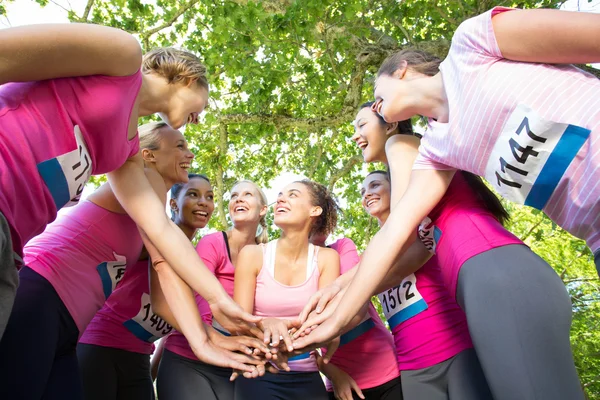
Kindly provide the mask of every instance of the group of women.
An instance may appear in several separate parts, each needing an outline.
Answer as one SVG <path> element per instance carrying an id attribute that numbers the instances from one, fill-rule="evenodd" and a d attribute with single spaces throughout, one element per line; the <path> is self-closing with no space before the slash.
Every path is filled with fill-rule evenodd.
<path id="1" fill-rule="evenodd" d="M 356 114 L 354 139 L 366 162 L 383 162 L 388 169 L 366 175 L 360 192 L 365 210 L 382 226 L 361 257 L 347 237 L 326 245 L 338 221 L 338 205 L 324 186 L 304 179 L 282 187 L 272 211 L 260 186 L 241 179 L 230 190 L 231 230 L 205 235 L 194 248 L 192 240 L 209 221 L 214 210 L 213 189 L 207 176 L 189 173 L 194 157 L 178 128 L 197 121 L 209 98 L 206 69 L 192 52 L 169 48 L 155 49 L 142 57 L 138 42 L 124 31 L 85 24 L 31 26 L 0 30 L 0 53 L 12 55 L 0 61 L 0 395 L 4 399 L 154 399 L 153 375 L 157 377 L 158 399 L 332 398 L 405 399 L 584 399 L 569 343 L 571 304 L 564 285 L 550 266 L 501 225 L 510 216 L 478 176 L 485 176 L 503 197 L 543 210 L 555 223 L 588 242 L 600 270 L 600 81 L 569 64 L 600 62 L 600 16 L 551 10 L 516 10 L 498 7 L 462 23 L 455 33 L 448 57 L 443 61 L 421 51 L 404 50 L 390 56 L 378 71 L 373 102 L 363 104 Z M 80 203 L 83 188 L 90 175 L 106 173 L 109 181 Z M 409 119 L 417 114 L 427 119 L 427 130 L 422 139 L 414 134 Z M 266 220 L 269 211 L 282 234 L 269 242 Z M 369 298 L 377 294 L 390 330 L 385 327 Z M 136 126 L 139 117 L 158 114 L 164 122 Z M 156 365 L 149 363 L 155 340 L 164 337 L 154 358 Z M 170 219 L 164 211 L 169 190 Z"/>

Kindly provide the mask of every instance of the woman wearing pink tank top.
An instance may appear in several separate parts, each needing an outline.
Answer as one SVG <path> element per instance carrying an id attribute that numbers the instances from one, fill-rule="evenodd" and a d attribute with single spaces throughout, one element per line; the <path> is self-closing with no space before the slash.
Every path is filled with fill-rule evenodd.
<path id="1" fill-rule="evenodd" d="M 137 263 L 142 247 L 142 241 L 136 225 L 127 215 L 112 192 L 110 184 L 104 184 L 82 203 L 61 214 L 44 232 L 28 243 L 24 250 L 25 265 L 20 272 L 22 282 L 18 290 L 14 307 L 4 336 L 0 342 L 0 368 L 5 371 L 0 378 L 1 390 L 11 398 L 35 399 L 45 397 L 82 398 L 75 348 L 79 337 L 93 317 L 123 278 L 127 266 Z M 163 123 L 154 122 L 140 127 L 141 148 L 146 166 L 146 174 L 151 181 L 161 183 L 163 187 L 171 187 L 174 183 L 188 180 L 187 168 L 193 157 L 182 134 Z M 166 189 L 158 195 L 166 199 Z M 31 359 L 36 359 L 37 363 L 31 364 Z"/>
<path id="2" fill-rule="evenodd" d="M 353 399 L 352 391 L 363 398 L 369 400 L 394 400 L 402 398 L 402 390 L 393 337 L 379 316 L 373 304 L 369 303 L 367 308 L 361 312 L 359 324 L 351 330 L 340 336 L 340 345 L 328 364 L 320 363 L 320 369 L 327 378 L 326 385 L 330 399 Z M 340 274 L 346 273 L 359 263 L 359 254 L 353 241 L 347 238 L 342 238 L 327 246 L 325 244 L 328 234 L 310 236 L 311 243 L 336 250 L 340 257 Z"/>
<path id="3" fill-rule="evenodd" d="M 454 176 L 446 194 L 419 228 L 420 243 L 426 243 L 436 252 L 442 276 L 448 289 L 465 312 L 472 340 L 494 399 L 533 398 L 537 397 L 554 399 L 565 398 L 581 399 L 583 395 L 575 367 L 570 345 L 571 303 L 564 285 L 552 268 L 519 240 L 503 228 L 499 221 L 506 215 L 494 195 L 473 175 L 461 171 Z M 392 205 L 402 196 L 409 183 L 409 177 L 419 144 L 418 138 L 408 135 L 393 135 L 388 139 L 386 133 L 396 129 L 396 123 L 388 124 L 370 109 L 367 102 L 357 116 L 355 141 L 362 148 L 365 159 L 388 159 L 392 180 Z M 418 263 L 400 262 L 387 274 L 402 277 L 414 270 Z M 399 133 L 412 133 L 410 123 L 402 122 Z M 400 260 L 410 259 L 410 251 L 416 248 L 414 243 Z M 389 218 L 380 233 L 391 223 Z M 343 301 L 340 313 L 348 305 Z"/>
<path id="4" fill-rule="evenodd" d="M 312 294 L 322 287 L 332 282 L 339 274 L 339 256 L 334 250 L 315 246 L 308 242 L 311 234 L 331 231 L 337 222 L 337 205 L 325 187 L 312 181 L 304 180 L 289 184 L 279 194 L 274 212 L 274 222 L 281 230 L 281 237 L 265 245 L 247 246 L 241 251 L 236 268 L 234 298 L 246 311 L 265 318 L 258 325 L 263 330 L 265 342 L 277 348 L 281 340 L 289 352 L 293 350 L 288 330 L 294 326 L 298 315 Z M 289 359 L 290 372 L 281 371 L 277 374 L 268 373 L 257 379 L 240 379 L 235 383 L 235 400 L 263 398 L 308 399 L 328 399 L 327 393 L 319 373 L 315 357 L 311 351 Z"/>
<path id="5" fill-rule="evenodd" d="M 240 251 L 246 246 L 269 242 L 266 224 L 267 199 L 260 187 L 251 181 L 244 180 L 236 183 L 231 190 L 228 208 L 233 227 L 226 232 L 217 232 L 204 236 L 198 243 L 196 250 L 209 270 L 214 273 L 229 295 L 233 297 L 235 267 Z M 165 339 L 164 350 L 157 377 L 157 393 L 160 400 L 191 400 L 199 398 L 207 400 L 234 400 L 234 383 L 230 381 L 231 370 L 205 363 L 199 360 L 192 350 L 185 336 L 175 331 Z M 241 340 L 242 336 L 232 336 L 214 320 L 205 299 L 196 294 L 195 299 L 204 322 L 213 328 L 208 328 L 214 334 L 224 340 Z M 244 346 L 255 348 L 257 339 L 246 337 L 243 342 Z"/>
<path id="6" fill-rule="evenodd" d="M 477 400 L 492 399 L 488 386 L 472 344 L 465 315 L 447 289 L 441 274 L 438 257 L 434 256 L 414 273 L 408 276 L 398 285 L 382 292 L 378 296 L 384 313 L 394 336 L 398 362 L 402 376 L 402 390 L 405 400 L 421 399 L 436 400 Z M 390 212 L 391 187 L 388 175 L 385 171 L 373 171 L 365 178 L 361 192 L 363 206 L 370 215 L 378 220 L 380 226 L 383 226 Z"/>
<path id="7" fill-rule="evenodd" d="M 0 32 L 0 54 L 11 54 L 11 58 L 0 66 L 0 152 L 0 198 L 0 338 L 10 313 L 18 281 L 16 262 L 20 264 L 23 246 L 55 219 L 60 208 L 77 202 L 89 177 L 106 173 L 119 203 L 182 277 L 209 301 L 217 318 L 233 328 L 241 324 L 240 320 L 258 321 L 240 310 L 202 264 L 187 238 L 171 223 L 144 172 L 142 156 L 138 152 L 137 126 L 139 117 L 159 114 L 174 130 L 197 121 L 207 102 L 208 88 L 204 67 L 196 56 L 189 52 L 170 48 L 154 49 L 143 57 L 138 41 L 132 36 L 117 29 L 87 24 L 57 24 L 28 26 L 5 29 Z M 236 364 L 222 354 L 215 361 L 228 366 L 246 367 Z"/>
<path id="8" fill-rule="evenodd" d="M 82 378 L 85 400 L 147 399 L 154 398 L 154 389 L 150 372 L 150 355 L 154 350 L 154 342 L 174 329 L 154 312 L 151 305 L 150 290 L 149 261 L 146 253 L 143 251 L 139 261 L 129 266 L 122 280 L 101 309 L 96 314 L 81 337 L 77 349 L 77 354 Z M 170 206 L 173 220 L 191 241 L 199 230 L 206 226 L 214 210 L 213 189 L 206 175 L 189 174 L 187 184 L 175 184 L 171 189 Z"/>

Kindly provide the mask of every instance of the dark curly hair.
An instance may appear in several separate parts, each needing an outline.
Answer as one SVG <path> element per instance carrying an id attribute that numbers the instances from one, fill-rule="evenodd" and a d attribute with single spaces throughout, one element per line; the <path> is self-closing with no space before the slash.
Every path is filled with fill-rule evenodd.
<path id="1" fill-rule="evenodd" d="M 324 234 L 328 235 L 334 231 L 337 225 L 339 207 L 336 201 L 328 189 L 324 185 L 307 179 L 304 179 L 297 182 L 302 184 L 309 189 L 313 205 L 321 207 L 322 213 L 317 218 L 313 225 L 309 234 L 309 237 L 315 234 Z"/>

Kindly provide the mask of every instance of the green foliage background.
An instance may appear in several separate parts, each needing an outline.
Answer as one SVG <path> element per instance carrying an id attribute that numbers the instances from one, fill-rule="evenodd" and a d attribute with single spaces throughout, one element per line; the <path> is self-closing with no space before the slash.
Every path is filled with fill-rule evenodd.
<path id="1" fill-rule="evenodd" d="M 89 22 L 122 28 L 138 37 L 145 50 L 158 46 L 179 45 L 197 53 L 208 67 L 211 86 L 211 101 L 200 126 L 187 126 L 185 133 L 197 157 L 193 166 L 195 170 L 210 175 L 216 187 L 217 209 L 211 225 L 214 229 L 227 226 L 225 193 L 235 180 L 249 178 L 264 186 L 283 171 L 300 173 L 329 186 L 347 204 L 337 234 L 351 237 L 362 250 L 377 228 L 377 224 L 366 216 L 360 205 L 358 186 L 366 170 L 358 151 L 350 141 L 352 120 L 358 106 L 371 98 L 374 73 L 381 62 L 391 52 L 406 46 L 416 46 L 444 57 L 453 33 L 461 21 L 498 5 L 531 8 L 537 7 L 558 8 L 562 1 L 552 0 L 503 1 L 497 0 L 407 0 L 402 1 L 348 0 L 158 0 L 154 2 L 137 0 L 89 0 L 83 13 L 69 12 L 72 22 Z M 512 215 L 508 228 L 548 261 L 564 281 L 573 302 L 572 346 L 582 383 L 590 399 L 600 399 L 600 355 L 598 281 L 590 251 L 583 242 L 567 234 L 539 212 L 506 203 Z M 0 15 L 4 12 L 5 0 L 0 0 Z M 47 0 L 36 0 L 43 6 Z"/>

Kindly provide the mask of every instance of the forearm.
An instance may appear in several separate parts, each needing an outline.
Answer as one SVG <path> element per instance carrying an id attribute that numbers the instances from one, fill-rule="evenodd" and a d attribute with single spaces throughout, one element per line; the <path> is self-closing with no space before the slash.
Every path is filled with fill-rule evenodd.
<path id="1" fill-rule="evenodd" d="M 383 291 L 398 285 L 409 275 L 415 272 L 419 269 L 432 257 L 432 253 L 430 253 L 420 241 L 415 241 L 405 253 L 401 255 L 400 259 L 394 263 L 381 282 L 377 286 L 376 291 L 371 295 L 375 295 Z"/>

